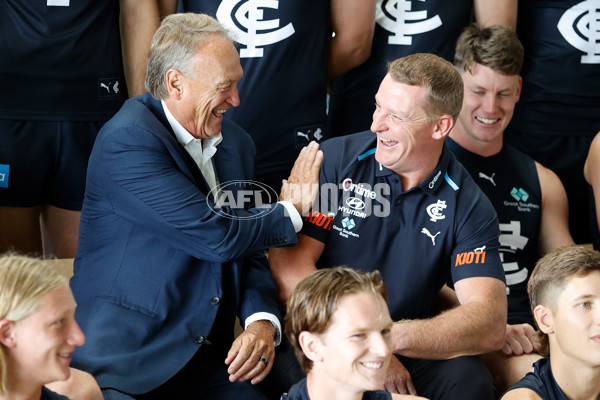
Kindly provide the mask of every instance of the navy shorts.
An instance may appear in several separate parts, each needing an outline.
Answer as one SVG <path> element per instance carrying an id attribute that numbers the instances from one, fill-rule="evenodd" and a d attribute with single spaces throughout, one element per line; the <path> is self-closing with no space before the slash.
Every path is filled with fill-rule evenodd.
<path id="1" fill-rule="evenodd" d="M 85 189 L 86 172 L 89 156 L 98 132 L 106 121 L 80 122 L 48 121 L 28 121 L 0 119 L 0 206 L 23 207 L 31 207 L 43 204 L 70 210 L 81 211 Z"/>

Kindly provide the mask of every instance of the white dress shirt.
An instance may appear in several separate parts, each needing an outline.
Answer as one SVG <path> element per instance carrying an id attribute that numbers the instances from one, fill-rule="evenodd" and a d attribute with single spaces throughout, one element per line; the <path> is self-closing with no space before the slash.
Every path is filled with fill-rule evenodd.
<path id="1" fill-rule="evenodd" d="M 176 120 L 169 110 L 164 101 L 160 100 L 168 121 L 175 134 L 178 141 L 186 150 L 195 161 L 209 186 L 210 190 L 214 190 L 218 187 L 219 181 L 212 158 L 216 154 L 217 146 L 223 140 L 222 133 L 207 139 L 196 139 Z M 244 330 L 253 322 L 260 320 L 267 320 L 271 322 L 276 329 L 275 342 L 275 346 L 279 345 L 281 341 L 281 326 L 280 322 L 276 316 L 267 312 L 260 312 L 250 315 L 244 322 Z M 300 215 L 291 203 L 283 201 L 281 203 L 285 206 L 295 227 L 294 219 L 288 208 L 284 203 L 288 203 L 293 210 L 300 221 L 300 228 L 295 231 L 297 232 L 302 228 L 302 221 Z M 215 199 L 219 198 L 216 192 Z"/>

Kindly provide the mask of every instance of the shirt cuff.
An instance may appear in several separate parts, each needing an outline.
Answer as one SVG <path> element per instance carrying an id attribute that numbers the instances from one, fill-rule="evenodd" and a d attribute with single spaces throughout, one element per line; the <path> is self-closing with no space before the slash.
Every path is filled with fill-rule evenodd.
<path id="1" fill-rule="evenodd" d="M 279 319 L 273 314 L 266 312 L 260 312 L 250 315 L 245 321 L 244 330 L 252 323 L 259 320 L 267 320 L 272 323 L 276 330 L 274 341 L 274 346 L 278 346 L 281 342 L 281 327 Z"/>
<path id="2" fill-rule="evenodd" d="M 283 200 L 278 202 L 280 204 L 284 206 L 287 212 L 287 214 L 290 218 L 293 225 L 296 233 L 297 233 L 302 229 L 303 225 L 303 223 L 302 218 L 299 213 L 293 205 L 293 204 L 287 201 Z"/>

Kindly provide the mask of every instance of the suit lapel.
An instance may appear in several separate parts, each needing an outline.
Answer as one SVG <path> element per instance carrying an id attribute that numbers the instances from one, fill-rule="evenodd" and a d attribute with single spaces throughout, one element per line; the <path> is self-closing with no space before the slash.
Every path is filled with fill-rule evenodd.
<path id="1" fill-rule="evenodd" d="M 231 137 L 229 137 L 225 134 L 223 134 L 223 140 L 217 147 L 217 151 L 213 159 L 216 172 L 221 185 L 228 183 L 226 182 L 238 181 L 244 177 L 243 171 L 240 171 L 240 167 L 239 162 L 235 162 L 237 149 L 232 142 Z M 225 185 L 230 199 L 237 199 L 237 191 L 244 186 L 243 185 L 235 184 Z M 225 128 L 225 122 L 222 127 Z"/>
<path id="2" fill-rule="evenodd" d="M 214 157 L 214 163 L 217 175 L 220 183 L 224 183 L 228 181 L 236 179 L 240 179 L 241 175 L 232 169 L 233 165 L 232 148 L 226 135 L 223 133 L 223 139 L 221 143 L 217 146 L 217 151 Z"/>
<path id="3" fill-rule="evenodd" d="M 196 163 L 186 150 L 178 141 L 167 119 L 161 104 L 158 100 L 154 99 L 148 92 L 143 95 L 143 101 L 156 117 L 165 129 L 155 132 L 160 139 L 167 143 L 175 161 L 176 161 L 182 171 L 192 180 L 193 180 L 204 194 L 208 194 L 208 185 L 200 171 Z"/>

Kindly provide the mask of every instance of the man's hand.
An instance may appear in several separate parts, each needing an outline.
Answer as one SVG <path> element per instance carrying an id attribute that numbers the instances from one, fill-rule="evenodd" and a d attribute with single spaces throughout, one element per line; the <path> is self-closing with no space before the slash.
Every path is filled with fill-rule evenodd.
<path id="1" fill-rule="evenodd" d="M 74 400 L 102 400 L 103 396 L 99 386 L 92 375 L 84 371 L 72 368 L 70 368 L 70 377 L 64 381 L 56 381 L 45 385 L 48 389 Z"/>
<path id="2" fill-rule="evenodd" d="M 535 337 L 535 331 L 533 327 L 526 323 L 515 325 L 507 325 L 506 330 L 505 344 L 502 348 L 502 352 L 506 355 L 520 355 L 526 353 L 531 353 L 538 350 L 540 346 L 539 342 Z"/>
<path id="3" fill-rule="evenodd" d="M 258 383 L 264 379 L 270 371 L 272 367 L 275 355 L 274 348 L 274 338 L 276 333 L 276 329 L 270 321 L 264 320 L 259 320 L 250 324 L 244 332 L 240 334 L 234 342 L 225 360 L 225 364 L 230 365 L 228 372 L 230 374 L 229 379 L 232 382 L 238 381 L 241 382 L 251 379 L 253 385 Z"/>
<path id="4" fill-rule="evenodd" d="M 388 368 L 386 381 L 384 386 L 385 390 L 391 393 L 405 394 L 416 395 L 416 391 L 409 372 L 393 354 Z"/>
<path id="5" fill-rule="evenodd" d="M 319 147 L 318 143 L 313 141 L 307 146 L 303 148 L 295 162 L 290 175 L 286 181 L 284 178 L 279 200 L 290 201 L 301 215 L 306 215 L 310 210 L 317 192 L 318 192 L 319 174 L 321 163 L 323 158 L 323 154 Z"/>

